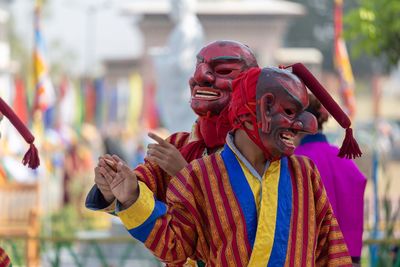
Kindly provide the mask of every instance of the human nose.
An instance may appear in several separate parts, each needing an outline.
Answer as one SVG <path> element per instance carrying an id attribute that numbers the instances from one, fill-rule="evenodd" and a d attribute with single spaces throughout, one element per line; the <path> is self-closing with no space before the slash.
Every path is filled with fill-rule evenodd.
<path id="1" fill-rule="evenodd" d="M 196 68 L 195 75 L 194 73 L 194 78 L 198 84 L 202 85 L 203 84 L 212 84 L 215 80 L 215 78 L 210 68 L 207 64 L 201 63 Z"/>

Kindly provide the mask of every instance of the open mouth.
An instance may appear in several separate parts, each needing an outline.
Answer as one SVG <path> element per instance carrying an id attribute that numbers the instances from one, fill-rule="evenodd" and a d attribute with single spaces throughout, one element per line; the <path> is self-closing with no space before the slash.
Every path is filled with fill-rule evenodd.
<path id="1" fill-rule="evenodd" d="M 192 99 L 206 100 L 210 101 L 211 100 L 215 100 L 220 98 L 221 97 L 221 93 L 217 90 L 212 88 L 206 87 L 202 87 L 196 86 L 193 91 L 192 95 Z"/>
<path id="2" fill-rule="evenodd" d="M 282 142 L 287 146 L 291 148 L 293 148 L 295 147 L 294 143 L 295 133 L 291 132 L 289 132 L 285 131 L 285 132 L 279 134 L 279 137 Z"/>

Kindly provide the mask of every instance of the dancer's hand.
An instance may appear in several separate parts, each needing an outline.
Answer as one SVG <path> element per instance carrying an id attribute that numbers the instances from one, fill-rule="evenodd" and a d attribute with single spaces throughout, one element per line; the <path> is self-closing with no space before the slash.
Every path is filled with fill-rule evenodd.
<path id="1" fill-rule="evenodd" d="M 102 157 L 100 157 L 97 165 L 94 169 L 95 175 L 94 181 L 98 188 L 102 194 L 105 200 L 109 203 L 111 203 L 113 200 L 114 202 L 115 197 L 111 190 L 110 186 L 104 176 L 100 174 L 100 162 L 102 159 Z"/>
<path id="2" fill-rule="evenodd" d="M 137 178 L 135 174 L 125 162 L 121 160 L 118 156 L 114 155 L 111 157 L 114 161 L 114 165 L 107 159 L 101 159 L 99 172 L 105 177 L 110 187 L 113 194 L 118 200 L 122 204 L 122 208 L 125 209 L 132 205 L 137 199 L 139 195 L 138 184 Z M 113 170 L 113 166 L 115 166 L 115 170 Z"/>
<path id="3" fill-rule="evenodd" d="M 153 133 L 149 133 L 148 136 L 157 142 L 157 144 L 149 144 L 147 154 L 149 159 L 157 164 L 166 172 L 170 175 L 174 176 L 182 169 L 188 164 L 180 152 L 177 148 L 160 137 Z"/>

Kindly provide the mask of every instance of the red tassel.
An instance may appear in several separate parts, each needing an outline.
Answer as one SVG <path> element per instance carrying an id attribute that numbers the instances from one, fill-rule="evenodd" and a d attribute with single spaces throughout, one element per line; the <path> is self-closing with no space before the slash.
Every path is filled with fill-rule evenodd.
<path id="1" fill-rule="evenodd" d="M 353 159 L 357 157 L 361 157 L 362 153 L 357 142 L 354 138 L 353 136 L 352 129 L 350 128 L 346 128 L 346 132 L 344 140 L 339 152 L 338 156 L 342 158 L 346 157 L 348 159 Z"/>
<path id="2" fill-rule="evenodd" d="M 34 137 L 29 130 L 14 112 L 0 96 L 0 110 L 3 115 L 8 118 L 13 125 L 15 127 L 25 140 L 26 142 L 30 144 L 30 148 L 26 153 L 22 161 L 24 165 L 28 164 L 29 167 L 33 169 L 37 168 L 40 164 L 40 161 L 36 147 L 33 144 L 35 138 Z"/>
<path id="3" fill-rule="evenodd" d="M 33 169 L 36 169 L 40 164 L 40 160 L 38 155 L 38 151 L 34 144 L 32 142 L 29 149 L 24 156 L 22 163 Z"/>

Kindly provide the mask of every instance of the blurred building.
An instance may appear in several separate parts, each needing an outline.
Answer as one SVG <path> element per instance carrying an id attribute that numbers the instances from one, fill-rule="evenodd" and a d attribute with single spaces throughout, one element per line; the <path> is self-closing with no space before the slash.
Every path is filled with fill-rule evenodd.
<path id="1" fill-rule="evenodd" d="M 289 20 L 305 14 L 305 10 L 302 5 L 284 0 L 272 0 L 260 1 L 250 0 L 246 1 L 198 1 L 196 7 L 196 13 L 204 29 L 206 43 L 216 40 L 227 39 L 236 40 L 244 43 L 250 46 L 256 54 L 260 65 L 270 65 L 275 63 L 274 53 L 282 46 L 284 36 L 288 26 Z M 168 0 L 147 1 L 143 0 L 128 4 L 122 8 L 123 14 L 130 16 L 140 16 L 138 24 L 143 35 L 144 45 L 146 51 L 151 47 L 158 46 L 162 46 L 166 43 L 168 36 L 172 29 L 173 25 L 168 16 L 170 9 Z"/>
<path id="2" fill-rule="evenodd" d="M 119 83 L 123 82 L 128 77 L 133 73 L 140 71 L 140 63 L 139 59 L 133 58 L 123 58 L 119 59 L 113 58 L 106 59 L 102 62 L 104 73 L 104 77 L 106 81 L 110 87 L 117 87 Z"/>
<path id="3" fill-rule="evenodd" d="M 204 44 L 217 40 L 236 40 L 249 46 L 255 53 L 258 61 L 261 66 L 271 65 L 286 62 L 286 58 L 275 56 L 284 43 L 284 39 L 290 20 L 306 14 L 305 10 L 302 5 L 284 0 L 274 0 L 258 1 L 254 0 L 230 1 L 200 1 L 196 2 L 195 13 L 204 31 Z M 150 89 L 154 87 L 155 71 L 149 56 L 154 48 L 166 46 L 169 36 L 175 25 L 170 17 L 170 0 L 157 0 L 151 1 L 139 0 L 125 4 L 121 8 L 122 15 L 130 17 L 135 22 L 133 28 L 139 28 L 143 43 L 138 46 L 144 47 L 140 60 L 140 72 L 143 79 L 144 93 L 147 94 Z M 118 67 L 109 65 L 105 72 L 106 77 L 115 72 Z M 316 66 L 321 59 L 312 59 Z M 194 120 L 194 114 L 189 113 L 193 116 L 190 121 Z M 196 61 L 193 57 L 193 67 Z M 190 129 L 186 124 L 184 128 Z M 302 55 L 300 50 L 297 55 Z M 145 103 L 145 109 L 149 105 Z M 121 60 L 119 64 L 124 64 Z M 184 78 L 188 80 L 189 76 Z"/>
<path id="4" fill-rule="evenodd" d="M 299 62 L 301 62 L 306 65 L 313 74 L 319 79 L 321 79 L 322 69 L 321 70 L 323 59 L 323 55 L 319 49 L 313 48 L 304 47 L 302 48 L 279 48 L 275 54 L 274 52 L 274 58 L 275 62 L 279 65 L 283 65 L 287 66 Z"/>

